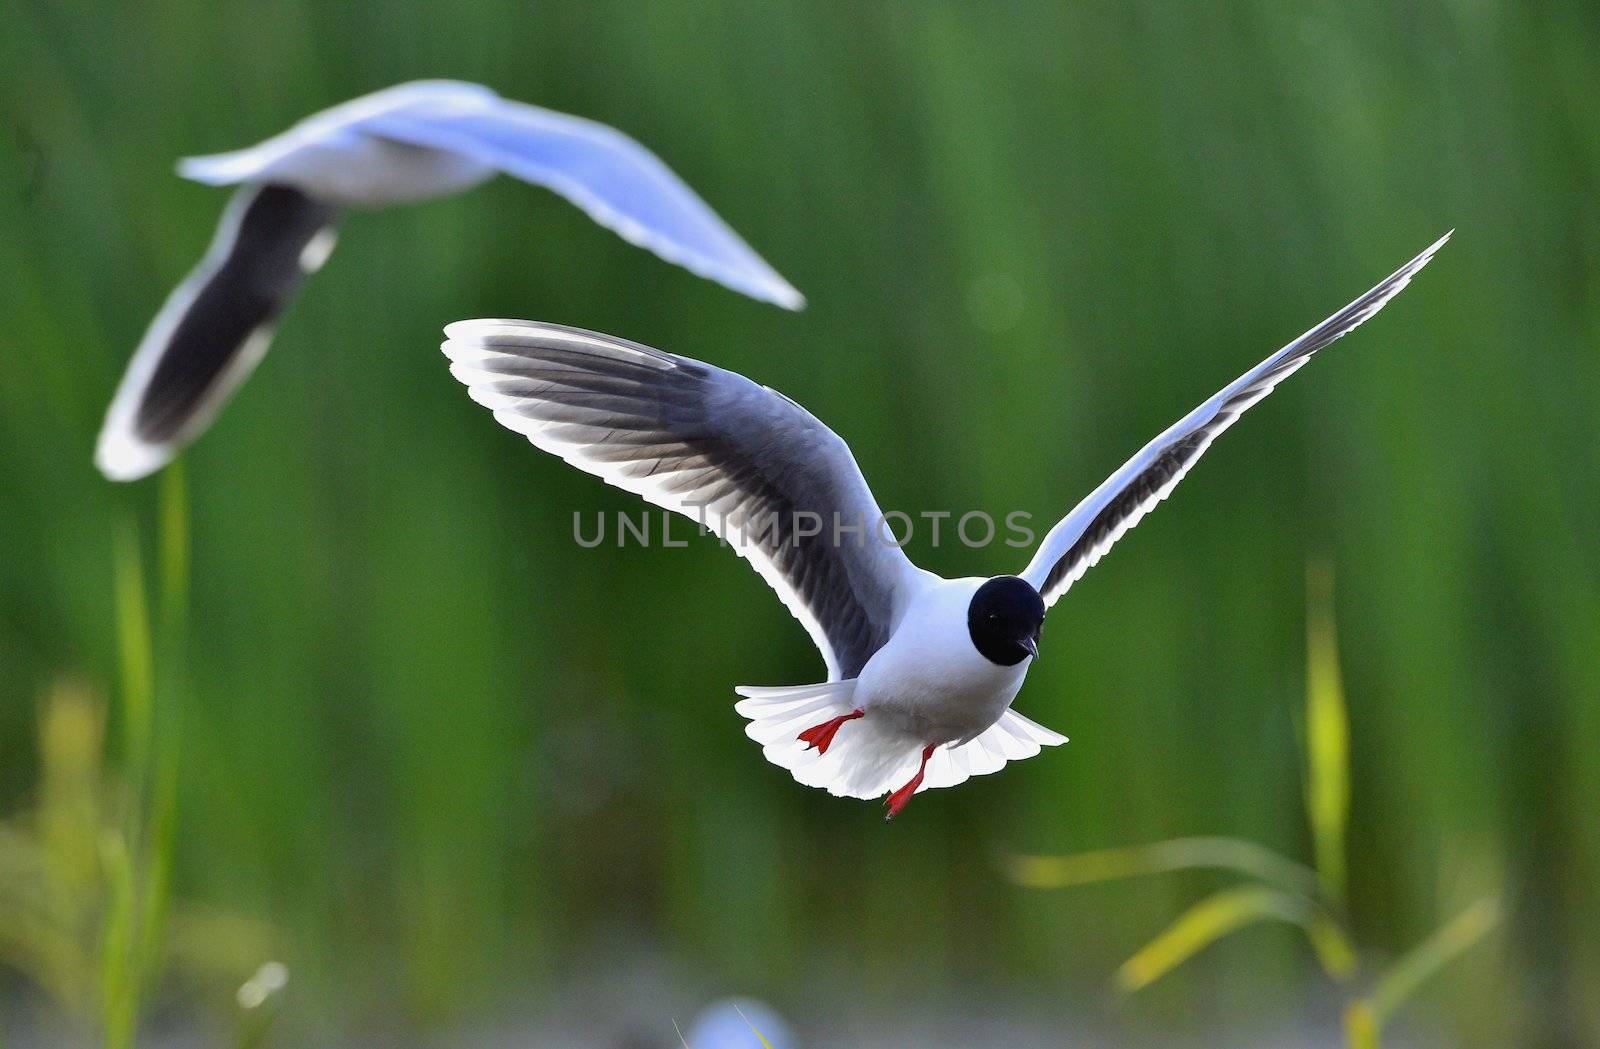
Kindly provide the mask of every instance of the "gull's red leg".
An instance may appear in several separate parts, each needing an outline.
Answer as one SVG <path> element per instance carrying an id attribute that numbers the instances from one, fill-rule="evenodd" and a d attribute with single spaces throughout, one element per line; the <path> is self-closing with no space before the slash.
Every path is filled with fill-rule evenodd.
<path id="1" fill-rule="evenodd" d="M 908 783 L 896 790 L 888 796 L 886 803 L 889 811 L 885 819 L 891 819 L 900 813 L 923 782 L 927 764 L 936 748 L 936 745 L 928 745 L 923 749 L 919 768 L 916 774 Z"/>
<path id="2" fill-rule="evenodd" d="M 807 743 L 807 749 L 816 749 L 821 753 L 825 754 L 838 731 L 845 722 L 863 717 L 865 712 L 859 708 L 834 718 L 801 732 L 796 738 Z"/>

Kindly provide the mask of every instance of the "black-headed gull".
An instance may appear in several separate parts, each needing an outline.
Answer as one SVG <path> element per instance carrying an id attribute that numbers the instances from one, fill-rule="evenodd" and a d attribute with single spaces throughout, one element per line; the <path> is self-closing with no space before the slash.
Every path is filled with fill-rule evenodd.
<path id="1" fill-rule="evenodd" d="M 1372 316 L 1428 262 L 1448 233 L 1387 279 L 1237 379 L 1142 449 L 1049 531 L 1021 576 L 946 579 L 916 567 L 880 527 L 884 519 L 846 443 L 797 403 L 734 372 L 602 334 L 523 320 L 470 320 L 449 325 L 443 346 L 453 373 L 502 424 L 584 471 L 703 523 L 750 561 L 811 635 L 827 666 L 827 681 L 804 686 L 736 688 L 749 735 L 799 782 L 845 796 L 871 799 L 887 793 L 891 818 L 920 790 L 954 785 L 1067 740 L 1010 709 L 1037 649 L 1045 611 L 1127 530 L 1168 494 L 1219 433 L 1319 350 Z"/>
<path id="2" fill-rule="evenodd" d="M 196 269 L 172 292 L 141 341 L 110 406 L 96 449 L 96 464 L 112 480 L 133 480 L 157 470 L 207 426 L 230 394 L 257 364 L 272 338 L 274 321 L 304 280 L 324 263 L 334 244 L 336 222 L 345 207 L 375 207 L 441 196 L 471 188 L 500 172 L 550 189 L 571 201 L 601 225 L 668 261 L 757 299 L 796 310 L 805 301 L 653 153 L 610 126 L 502 98 L 484 86 L 452 81 L 418 81 L 379 91 L 309 117 L 275 138 L 240 151 L 180 161 L 179 173 L 204 184 L 241 186 L 226 209 L 210 247 Z"/>

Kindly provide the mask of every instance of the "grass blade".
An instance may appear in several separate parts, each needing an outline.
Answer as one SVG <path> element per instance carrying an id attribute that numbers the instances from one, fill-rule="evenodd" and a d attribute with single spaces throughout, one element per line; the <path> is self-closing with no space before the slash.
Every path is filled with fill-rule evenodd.
<path id="1" fill-rule="evenodd" d="M 1380 1030 L 1369 1001 L 1363 999 L 1352 1002 L 1346 1007 L 1344 1015 L 1344 1029 L 1347 1049 L 1380 1049 Z"/>
<path id="2" fill-rule="evenodd" d="M 136 920 L 135 881 L 132 860 L 122 839 L 113 833 L 107 833 L 101 846 L 107 882 L 106 912 L 101 933 L 101 969 L 100 984 L 103 1036 L 106 1049 L 131 1049 L 137 1020 L 139 991 L 136 976 L 132 971 L 131 959 Z"/>
<path id="3" fill-rule="evenodd" d="M 1095 851 L 1066 856 L 1011 855 L 1002 862 L 1007 875 L 1020 886 L 1038 889 L 1064 888 L 1143 875 L 1193 869 L 1210 869 L 1231 871 L 1269 883 L 1282 891 L 1314 898 L 1319 880 L 1313 871 L 1254 842 L 1226 837 L 1194 837 L 1168 840 L 1147 845 Z"/>
<path id="4" fill-rule="evenodd" d="M 1355 975 L 1359 965 L 1359 959 L 1349 936 L 1339 923 L 1324 914 L 1319 914 L 1308 923 L 1306 930 L 1308 939 L 1318 960 L 1326 974 L 1337 983 L 1348 983 Z"/>
<path id="5" fill-rule="evenodd" d="M 159 505 L 160 573 L 160 590 L 163 614 L 166 619 L 182 618 L 186 611 L 188 590 L 190 549 L 188 503 L 183 460 L 175 460 L 162 472 Z"/>
<path id="6" fill-rule="evenodd" d="M 1375 1023 L 1381 1028 L 1400 1006 L 1411 997 L 1422 984 L 1440 969 L 1475 944 L 1498 924 L 1501 915 L 1498 899 L 1486 898 L 1478 901 L 1456 916 L 1397 962 L 1376 984 L 1371 997 L 1371 1009 Z"/>
<path id="7" fill-rule="evenodd" d="M 1277 920 L 1303 926 L 1311 919 L 1312 906 L 1302 898 L 1260 885 L 1246 885 L 1218 892 L 1193 906 L 1164 931 L 1122 965 L 1116 975 L 1116 982 L 1121 991 L 1132 992 L 1147 986 L 1214 942 L 1243 927 L 1264 920 Z"/>
<path id="8" fill-rule="evenodd" d="M 187 680 L 186 673 L 189 582 L 189 516 L 185 473 L 181 458 L 162 471 L 158 515 L 158 651 L 155 682 L 160 710 L 153 709 L 148 769 L 138 771 L 148 786 L 147 810 L 143 815 L 143 839 L 138 842 L 141 865 L 141 892 L 135 962 L 142 979 L 150 983 L 159 972 L 166 940 L 172 854 L 176 833 L 178 762 L 181 698 Z"/>
<path id="9" fill-rule="evenodd" d="M 772 1044 L 764 1035 L 749 1019 L 739 1007 L 735 1005 L 734 1010 L 755 1036 L 763 1049 L 773 1049 Z"/>
<path id="10" fill-rule="evenodd" d="M 153 983 L 160 970 L 166 943 L 172 860 L 176 820 L 176 769 L 174 761 L 164 759 L 158 762 L 142 853 L 142 866 L 133 967 L 141 986 Z"/>
<path id="11" fill-rule="evenodd" d="M 1335 907 L 1343 907 L 1346 881 L 1346 831 L 1350 804 L 1348 712 L 1339 667 L 1333 606 L 1333 572 L 1326 564 L 1313 564 L 1307 569 L 1306 804 L 1313 841 L 1315 867 L 1327 898 Z"/>
<path id="12" fill-rule="evenodd" d="M 137 529 L 130 521 L 119 533 L 114 552 L 114 585 L 120 670 L 126 767 L 137 788 L 143 786 L 142 776 L 148 768 L 153 734 L 154 671 L 151 633 Z"/>

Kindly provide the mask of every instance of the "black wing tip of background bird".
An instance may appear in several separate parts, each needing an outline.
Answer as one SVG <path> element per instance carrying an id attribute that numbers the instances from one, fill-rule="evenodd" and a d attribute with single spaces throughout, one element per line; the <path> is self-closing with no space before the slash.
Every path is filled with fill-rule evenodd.
<path id="1" fill-rule="evenodd" d="M 213 242 L 201 262 L 169 296 L 135 353 L 112 404 L 96 448 L 95 465 L 112 480 L 135 480 L 159 469 L 185 444 L 203 430 L 231 390 L 230 370 L 253 367 L 254 360 L 240 358 L 248 349 L 259 355 L 273 336 L 273 323 L 305 280 L 326 258 L 340 210 L 287 185 L 262 184 L 242 186 L 225 210 Z"/>

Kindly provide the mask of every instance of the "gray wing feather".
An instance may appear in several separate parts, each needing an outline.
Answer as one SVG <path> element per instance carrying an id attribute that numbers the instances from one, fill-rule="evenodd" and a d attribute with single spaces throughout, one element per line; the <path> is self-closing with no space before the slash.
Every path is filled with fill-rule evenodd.
<path id="1" fill-rule="evenodd" d="M 796 403 L 733 372 L 597 333 L 535 322 L 479 320 L 450 325 L 444 347 L 454 373 L 502 424 L 588 473 L 704 524 L 750 561 L 810 633 L 827 663 L 830 680 L 853 678 L 892 632 L 910 585 L 919 574 L 899 548 L 882 540 L 875 528 L 882 515 L 844 440 Z M 851 527 L 864 523 L 867 532 L 834 535 L 835 519 Z"/>
<path id="2" fill-rule="evenodd" d="M 1113 544 L 1170 493 L 1216 437 L 1249 408 L 1269 394 L 1279 382 L 1304 365 L 1312 355 L 1373 316 L 1409 282 L 1451 236 L 1449 232 L 1379 284 L 1253 368 L 1153 440 L 1097 488 L 1049 532 L 1022 576 L 1039 589 L 1049 606 L 1107 552 Z"/>

